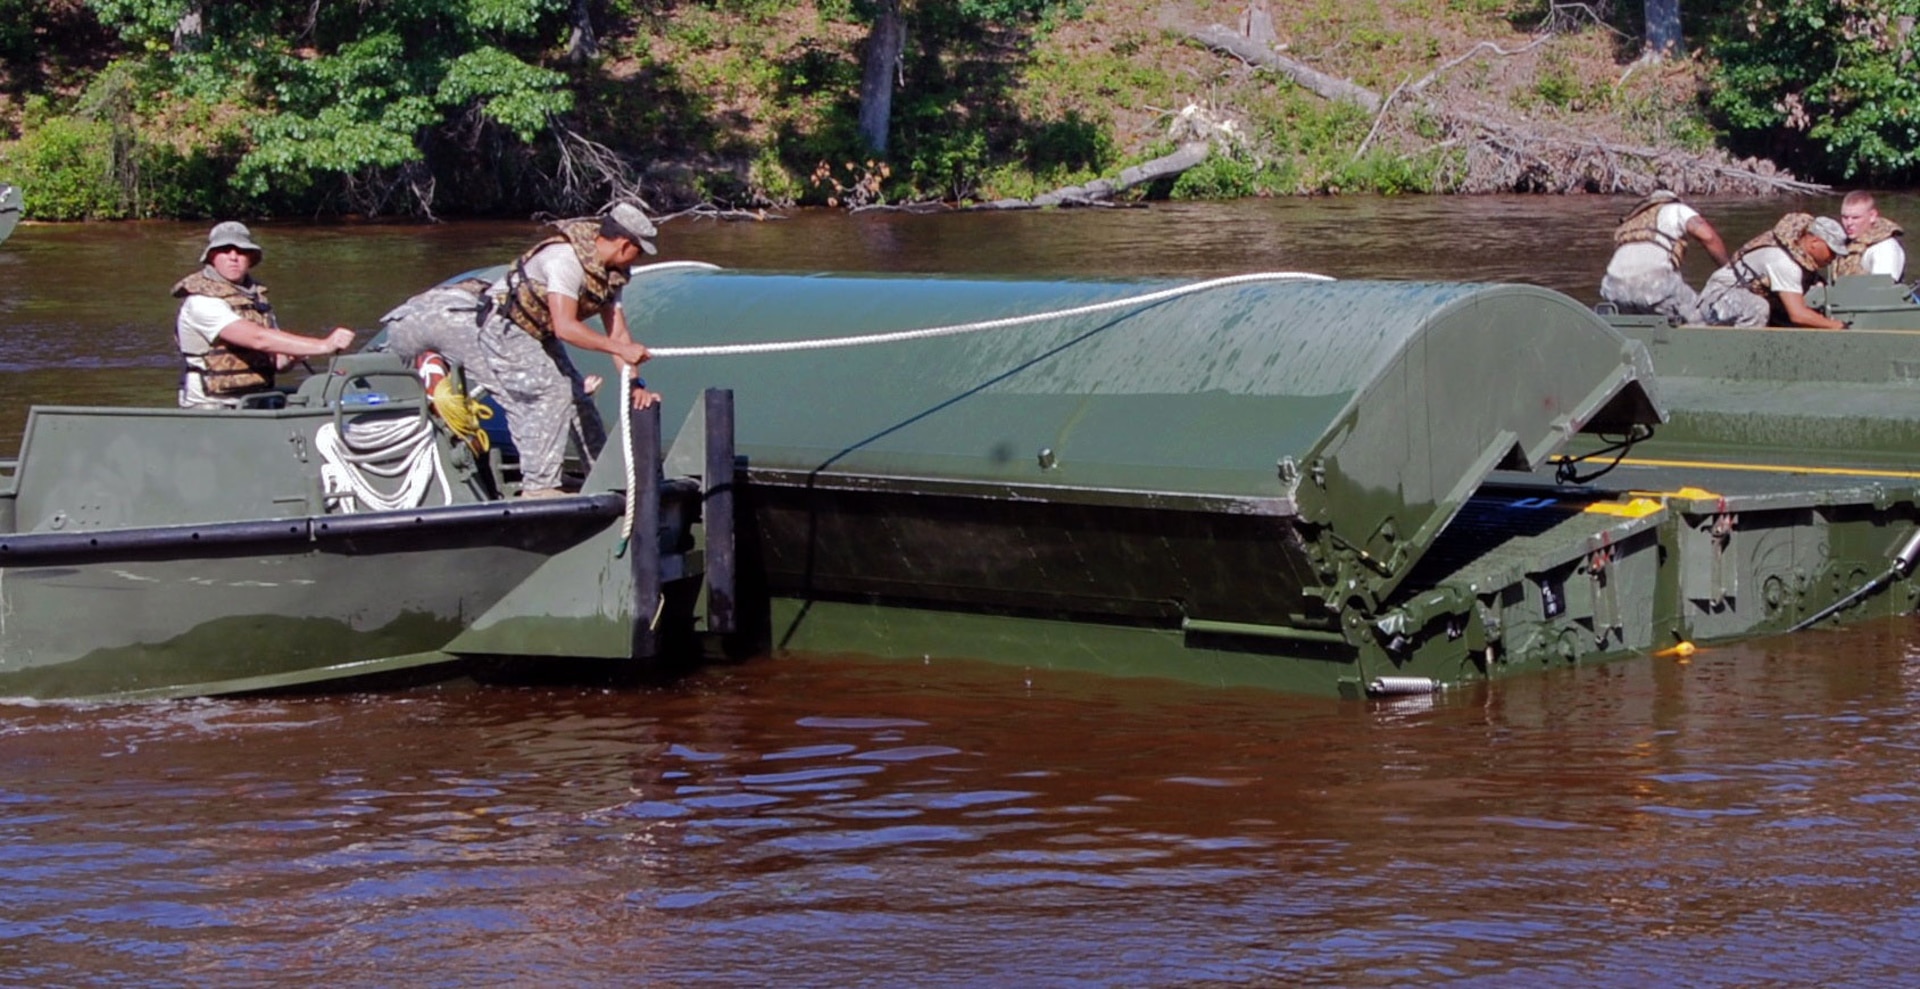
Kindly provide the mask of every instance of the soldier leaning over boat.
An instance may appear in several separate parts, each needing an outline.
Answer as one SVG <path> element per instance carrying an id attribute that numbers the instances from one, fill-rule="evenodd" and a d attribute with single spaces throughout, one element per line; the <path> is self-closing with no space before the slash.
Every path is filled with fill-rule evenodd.
<path id="1" fill-rule="evenodd" d="M 1657 190 L 1628 210 L 1615 230 L 1614 239 L 1617 246 L 1601 284 L 1600 296 L 1624 314 L 1661 314 L 1686 323 L 1696 320 L 1697 295 L 1686 283 L 1680 271 L 1689 236 L 1700 244 L 1721 266 L 1730 261 L 1721 237 L 1709 222 L 1671 190 Z"/>
<path id="2" fill-rule="evenodd" d="M 1857 190 L 1847 194 L 1842 203 L 1840 221 L 1848 236 L 1847 251 L 1835 262 L 1833 270 L 1835 277 L 1868 274 L 1884 274 L 1899 282 L 1904 278 L 1905 255 L 1901 240 L 1904 230 L 1878 212 L 1874 198 L 1869 192 Z"/>
<path id="3" fill-rule="evenodd" d="M 602 352 L 635 367 L 649 358 L 645 347 L 630 337 L 620 299 L 632 264 L 643 254 L 655 254 L 655 227 L 637 207 L 622 203 L 598 220 L 568 221 L 520 255 L 497 282 L 452 283 L 422 292 L 382 318 L 389 332 L 387 348 L 410 362 L 426 349 L 437 350 L 464 364 L 474 382 L 492 392 L 506 414 L 509 431 L 521 457 L 522 497 L 544 497 L 561 493 L 562 467 L 570 438 L 590 461 L 604 444 L 605 430 L 589 398 L 589 384 L 571 362 L 563 343 Z M 595 332 L 582 321 L 600 315 L 607 332 Z M 656 399 L 642 389 L 634 397 L 642 408 Z"/>
<path id="4" fill-rule="evenodd" d="M 1755 327 L 1778 325 L 1825 329 L 1845 329 L 1847 324 L 1822 314 L 1805 303 L 1806 290 L 1821 279 L 1821 271 L 1846 250 L 1846 233 L 1836 219 L 1789 212 L 1769 231 L 1752 239 L 1735 252 L 1729 264 L 1713 272 L 1699 298 L 1699 315 L 1704 324 L 1720 326 Z"/>
<path id="5" fill-rule="evenodd" d="M 265 286 L 251 277 L 251 270 L 262 261 L 264 253 L 241 222 L 227 221 L 213 227 L 201 258 L 202 268 L 177 282 L 171 293 L 183 301 L 176 321 L 176 343 L 184 365 L 177 401 L 182 408 L 237 408 L 246 396 L 273 390 L 275 374 L 299 358 L 337 354 L 353 344 L 353 330 L 337 326 L 324 338 L 318 339 L 280 330 Z"/>

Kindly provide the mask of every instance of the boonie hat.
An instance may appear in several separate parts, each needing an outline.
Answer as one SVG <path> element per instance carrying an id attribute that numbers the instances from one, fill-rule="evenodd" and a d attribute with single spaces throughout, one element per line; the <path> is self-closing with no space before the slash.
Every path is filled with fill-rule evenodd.
<path id="1" fill-rule="evenodd" d="M 222 247 L 236 247 L 255 256 L 256 264 L 264 255 L 263 249 L 251 239 L 250 231 L 244 224 L 237 221 L 225 221 L 214 226 L 209 234 L 207 246 L 203 252 L 201 260 L 203 264 L 207 262 L 214 251 Z"/>
<path id="2" fill-rule="evenodd" d="M 1836 257 L 1845 255 L 1847 251 L 1847 236 L 1841 224 L 1833 218 L 1822 216 L 1814 219 L 1808 226 L 1806 232 L 1815 236 L 1822 241 L 1832 250 Z"/>
<path id="3" fill-rule="evenodd" d="M 629 203 L 622 202 L 614 206 L 608 214 L 608 218 L 621 229 L 626 237 L 641 247 L 644 253 L 648 255 L 657 254 L 657 248 L 653 241 L 657 234 L 655 226 L 640 209 Z"/>

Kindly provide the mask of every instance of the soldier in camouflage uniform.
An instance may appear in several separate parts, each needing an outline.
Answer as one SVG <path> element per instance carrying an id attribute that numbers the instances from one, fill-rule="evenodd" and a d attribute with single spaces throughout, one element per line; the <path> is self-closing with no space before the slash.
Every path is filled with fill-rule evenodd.
<path id="1" fill-rule="evenodd" d="M 1846 236 L 1839 222 L 1829 217 L 1813 217 L 1804 213 L 1788 213 L 1771 230 L 1756 237 L 1735 252 L 1730 263 L 1713 273 L 1699 297 L 1699 310 L 1703 323 L 1720 326 L 1755 327 L 1774 325 L 1843 330 L 1847 325 L 1807 306 L 1804 296 L 1810 283 L 1819 282 L 1821 271 L 1846 249 Z"/>
<path id="2" fill-rule="evenodd" d="M 201 258 L 201 268 L 178 281 L 171 293 L 182 301 L 176 322 L 175 341 L 183 362 L 178 401 L 182 408 L 236 408 L 250 395 L 273 392 L 276 374 L 300 358 L 340 354 L 355 341 L 352 329 L 336 326 L 323 340 L 281 330 L 265 287 L 250 274 L 265 255 L 244 224 L 229 220 L 213 227 Z"/>
<path id="3" fill-rule="evenodd" d="M 621 203 L 600 220 L 570 221 L 522 254 L 485 293 L 486 314 L 477 334 L 478 365 L 507 416 L 508 427 L 520 455 L 521 497 L 546 497 L 561 494 L 562 467 L 570 437 L 590 462 L 606 439 L 603 425 L 588 399 L 584 379 L 568 357 L 564 344 L 608 354 L 633 367 L 649 359 L 646 347 L 631 339 L 620 300 L 632 263 L 644 254 L 656 254 L 654 226 L 637 207 Z M 605 333 L 587 327 L 583 320 L 601 315 Z"/>
<path id="4" fill-rule="evenodd" d="M 1720 236 L 1708 221 L 1671 191 L 1658 189 L 1626 212 L 1614 234 L 1616 250 L 1601 284 L 1600 296 L 1625 314 L 1661 314 L 1682 322 L 1696 321 L 1696 294 L 1686 283 L 1680 271 L 1689 236 L 1700 243 L 1719 265 L 1728 264 L 1729 256 Z"/>
<path id="5" fill-rule="evenodd" d="M 483 388 L 490 394 L 498 390 L 480 356 L 478 332 L 481 315 L 485 308 L 484 293 L 491 283 L 481 278 L 467 278 L 456 282 L 438 285 L 410 298 L 380 318 L 387 335 L 383 349 L 397 355 L 411 367 L 424 352 L 433 351 L 451 359 L 463 369 L 471 392 Z"/>

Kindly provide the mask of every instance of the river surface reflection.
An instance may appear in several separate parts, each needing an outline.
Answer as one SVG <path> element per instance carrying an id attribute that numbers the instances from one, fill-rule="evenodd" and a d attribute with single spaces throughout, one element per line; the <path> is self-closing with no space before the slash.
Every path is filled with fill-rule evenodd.
<path id="1" fill-rule="evenodd" d="M 1920 637 L 1902 620 L 1515 680 L 1412 702 L 1342 702 L 964 663 L 886 664 L 830 655 L 760 659 L 709 669 L 669 688 L 618 690 L 454 684 L 394 692 L 101 707 L 0 704 L 0 985 L 1184 986 L 1201 985 L 1903 985 L 1920 943 L 1920 776 Z M 669 223 L 662 255 L 754 268 L 1201 276 L 1274 269 L 1374 277 L 1534 281 L 1592 300 L 1617 199 L 1282 200 L 1053 214 L 802 216 L 772 224 Z M 165 402 L 173 379 L 166 287 L 192 264 L 203 226 L 23 227 L 0 251 L 0 451 L 12 452 L 29 403 Z M 333 320 L 368 328 L 386 307 L 427 282 L 511 256 L 531 225 L 460 223 L 440 227 L 257 225 L 279 309 L 308 331 Z M 1756 233 L 1791 202 L 1707 204 L 1730 242 Z M 1920 217 L 1913 197 L 1888 197 L 1884 211 Z"/>

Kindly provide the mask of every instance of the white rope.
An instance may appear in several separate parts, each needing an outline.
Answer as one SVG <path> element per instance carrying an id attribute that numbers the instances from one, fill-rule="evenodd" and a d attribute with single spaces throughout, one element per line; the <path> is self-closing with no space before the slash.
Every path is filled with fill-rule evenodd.
<path id="1" fill-rule="evenodd" d="M 1069 318 L 1117 309 L 1142 306 L 1227 286 L 1265 281 L 1332 281 L 1331 276 L 1302 272 L 1266 272 L 1217 278 L 1134 296 L 1048 312 L 922 329 L 822 339 L 703 346 L 649 348 L 653 358 L 729 356 L 830 349 L 950 336 L 1012 327 L 1048 320 Z"/>
<path id="2" fill-rule="evenodd" d="M 635 278 L 643 274 L 676 269 L 721 270 L 720 266 L 706 262 L 686 260 L 660 262 L 636 267 L 630 269 L 630 275 Z"/>
<path id="3" fill-rule="evenodd" d="M 315 447 L 321 458 L 321 476 L 326 500 L 341 513 L 398 510 L 422 505 L 431 486 L 437 481 L 443 505 L 452 503 L 453 497 L 439 453 L 434 427 L 428 419 L 411 413 L 381 416 L 362 415 L 349 421 L 343 438 L 331 422 L 323 423 L 315 434 Z M 373 479 L 400 480 L 391 492 L 381 491 Z"/>
<path id="4" fill-rule="evenodd" d="M 623 556 L 629 544 L 636 512 L 637 487 L 635 466 L 632 455 L 632 398 L 631 383 L 634 369 L 623 361 L 615 360 L 621 371 L 619 406 L 620 410 L 620 433 L 625 485 L 625 511 L 621 521 L 619 542 L 616 557 Z"/>
<path id="5" fill-rule="evenodd" d="M 631 456 L 632 402 L 631 384 L 634 374 L 633 368 L 616 359 L 621 371 L 619 406 L 621 453 L 624 471 L 626 505 L 620 528 L 620 536 L 615 556 L 624 556 L 631 537 L 637 497 L 636 470 Z M 675 269 L 720 270 L 718 265 L 696 261 L 667 261 L 632 269 L 632 276 L 636 278 L 643 274 Z"/>
<path id="6" fill-rule="evenodd" d="M 949 336 L 1018 326 L 1047 320 L 1068 318 L 1122 308 L 1142 306 L 1227 286 L 1267 281 L 1332 281 L 1330 276 L 1304 272 L 1266 272 L 1216 278 L 1139 295 L 1071 308 L 991 320 L 906 331 L 823 339 L 689 347 L 648 348 L 652 358 L 741 355 L 838 348 Z M 626 511 L 622 519 L 619 546 L 622 555 L 631 539 L 637 484 L 631 453 L 631 380 L 634 370 L 621 362 L 620 427 L 626 487 Z M 716 266 L 702 262 L 680 261 L 657 264 L 634 270 L 634 275 L 663 269 L 684 268 L 718 270 Z"/>

